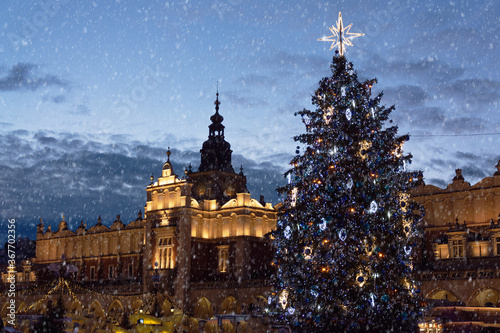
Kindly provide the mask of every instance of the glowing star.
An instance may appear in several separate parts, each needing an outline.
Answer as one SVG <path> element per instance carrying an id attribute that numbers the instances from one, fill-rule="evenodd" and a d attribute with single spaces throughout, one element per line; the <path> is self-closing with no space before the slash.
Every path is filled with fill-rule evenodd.
<path id="1" fill-rule="evenodd" d="M 339 52 L 340 56 L 343 56 L 345 51 L 345 45 L 353 46 L 351 39 L 356 37 L 363 36 L 363 33 L 350 33 L 350 28 L 352 27 L 352 23 L 346 27 L 343 26 L 342 17 L 341 12 L 339 12 L 339 16 L 335 26 L 330 27 L 329 29 L 333 34 L 330 36 L 325 36 L 317 40 L 320 41 L 328 41 L 332 43 L 330 50 L 334 48 L 338 45 L 339 47 Z"/>

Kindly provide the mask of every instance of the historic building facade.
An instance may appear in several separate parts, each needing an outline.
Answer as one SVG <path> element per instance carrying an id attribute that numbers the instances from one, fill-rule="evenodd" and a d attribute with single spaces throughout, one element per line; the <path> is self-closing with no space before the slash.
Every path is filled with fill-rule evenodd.
<path id="1" fill-rule="evenodd" d="M 115 290 L 132 293 L 152 290 L 155 281 L 159 291 L 170 297 L 175 306 L 199 316 L 203 312 L 227 312 L 227 307 L 232 307 L 232 311 L 240 311 L 270 290 L 268 279 L 272 271 L 270 264 L 272 256 L 268 234 L 276 225 L 276 208 L 269 203 L 251 198 L 246 186 L 246 177 L 241 170 L 238 174 L 233 170 L 230 145 L 224 138 L 223 118 L 219 113 L 218 92 L 215 104 L 215 114 L 211 117 L 208 140 L 204 142 L 201 151 L 201 163 L 197 172 L 192 171 L 190 165 L 181 177 L 174 172 L 169 151 L 160 176 L 147 186 L 144 214 L 140 211 L 136 220 L 125 225 L 118 216 L 110 227 L 103 225 L 100 217 L 95 225 L 88 228 L 83 223 L 74 231 L 69 230 L 64 217 L 56 231 L 44 227 L 43 221 L 37 227 L 36 257 L 33 261 L 34 267 L 50 267 L 63 273 L 73 274 L 75 279 L 100 290 Z"/>
<path id="2" fill-rule="evenodd" d="M 459 168 L 452 182 L 444 189 L 425 184 L 420 178 L 419 185 L 412 194 L 413 199 L 424 207 L 424 238 L 420 255 L 419 279 L 422 283 L 422 292 L 424 297 L 439 305 L 434 311 L 435 317 L 439 317 L 444 329 L 447 321 L 462 321 L 478 327 L 492 327 L 494 321 L 500 320 L 500 312 L 493 308 L 486 314 L 485 307 L 500 307 L 500 160 L 496 172 L 473 185 L 465 181 Z M 449 322 L 449 331 L 454 331 L 450 327 L 454 325 L 457 330 L 464 329 L 458 324 Z M 461 308 L 453 310 L 456 305 Z"/>

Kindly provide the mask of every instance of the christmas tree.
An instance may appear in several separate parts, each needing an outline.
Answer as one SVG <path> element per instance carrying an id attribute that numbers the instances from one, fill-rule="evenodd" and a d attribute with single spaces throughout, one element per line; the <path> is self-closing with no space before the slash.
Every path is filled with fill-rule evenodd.
<path id="1" fill-rule="evenodd" d="M 372 98 L 371 89 L 376 80 L 359 82 L 352 64 L 341 54 L 336 54 L 331 65 L 332 75 L 321 80 L 312 101 L 316 109 L 298 112 L 305 126 L 305 133 L 294 138 L 300 144 L 291 163 L 292 167 L 286 174 L 289 184 L 277 190 L 284 195 L 283 207 L 280 213 L 274 235 L 276 273 L 274 277 L 275 294 L 275 314 L 291 326 L 294 332 L 415 332 L 420 311 L 418 287 L 412 277 L 412 261 L 420 234 L 417 226 L 421 211 L 409 198 L 409 192 L 416 184 L 417 174 L 406 170 L 412 156 L 403 154 L 403 146 L 408 136 L 397 136 L 397 126 L 387 126 L 388 117 L 395 108 L 381 105 L 382 93 Z"/>

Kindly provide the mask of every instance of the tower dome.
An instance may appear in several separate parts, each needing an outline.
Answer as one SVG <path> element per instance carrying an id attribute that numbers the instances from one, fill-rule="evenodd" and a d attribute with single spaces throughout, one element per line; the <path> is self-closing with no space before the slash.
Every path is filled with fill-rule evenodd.
<path id="1" fill-rule="evenodd" d="M 234 173 L 234 170 L 231 164 L 231 158 L 232 150 L 230 149 L 230 145 L 224 138 L 224 126 L 222 122 L 224 118 L 219 113 L 219 105 L 221 104 L 219 100 L 219 94 L 217 91 L 215 105 L 215 114 L 209 118 L 212 122 L 209 126 L 209 135 L 208 140 L 204 142 L 201 151 L 200 149 L 201 157 L 201 163 L 199 168 L 199 172 L 210 171 L 221 171 Z"/>

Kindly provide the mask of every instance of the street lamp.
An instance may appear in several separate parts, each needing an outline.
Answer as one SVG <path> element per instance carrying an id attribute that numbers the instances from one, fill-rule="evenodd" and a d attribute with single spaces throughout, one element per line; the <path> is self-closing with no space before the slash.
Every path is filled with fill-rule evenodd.
<path id="1" fill-rule="evenodd" d="M 158 272 L 158 266 L 159 266 L 158 262 L 155 262 L 155 269 L 154 273 L 152 277 L 152 279 L 155 289 L 155 293 L 156 293 L 160 280 L 160 276 Z"/>
<path id="2" fill-rule="evenodd" d="M 159 266 L 158 262 L 155 262 L 155 269 L 152 279 L 154 286 L 154 303 L 152 311 L 152 315 L 157 316 L 159 315 L 158 311 L 158 287 L 160 280 L 160 276 L 158 272 L 158 266 Z"/>

